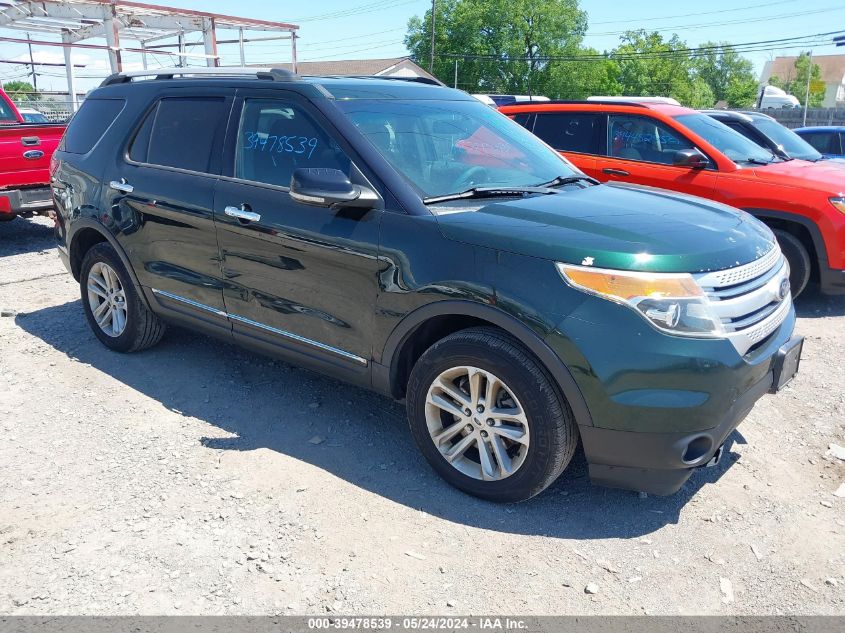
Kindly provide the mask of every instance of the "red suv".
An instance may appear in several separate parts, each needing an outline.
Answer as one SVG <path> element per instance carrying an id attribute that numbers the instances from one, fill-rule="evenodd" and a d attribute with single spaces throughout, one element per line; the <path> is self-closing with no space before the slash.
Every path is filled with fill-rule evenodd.
<path id="1" fill-rule="evenodd" d="M 588 175 L 602 181 L 652 186 L 707 198 L 745 210 L 763 221 L 773 230 L 790 265 L 792 292 L 795 297 L 804 289 L 811 276 L 819 280 L 823 293 L 845 295 L 845 169 L 829 161 L 818 163 L 782 159 L 705 114 L 680 106 L 649 102 L 591 100 L 587 102 L 550 102 L 505 106 L 500 109 L 561 153 Z"/>

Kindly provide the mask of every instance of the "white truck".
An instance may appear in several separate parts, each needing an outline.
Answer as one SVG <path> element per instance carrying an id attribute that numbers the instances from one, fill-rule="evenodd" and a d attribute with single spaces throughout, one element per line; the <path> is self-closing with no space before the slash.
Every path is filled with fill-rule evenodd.
<path id="1" fill-rule="evenodd" d="M 767 85 L 762 87 L 759 93 L 757 103 L 757 109 L 768 109 L 797 108 L 801 107 L 799 100 L 794 95 L 788 94 L 782 89 L 772 85 Z"/>

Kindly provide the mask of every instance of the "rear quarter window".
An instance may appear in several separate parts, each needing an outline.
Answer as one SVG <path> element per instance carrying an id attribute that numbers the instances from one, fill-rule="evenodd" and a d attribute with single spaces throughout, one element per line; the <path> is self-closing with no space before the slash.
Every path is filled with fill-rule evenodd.
<path id="1" fill-rule="evenodd" d="M 59 149 L 66 152 L 76 154 L 88 154 L 100 140 L 123 109 L 126 101 L 122 99 L 86 99 L 73 117 L 64 135 Z"/>
<path id="2" fill-rule="evenodd" d="M 129 157 L 132 161 L 205 173 L 212 172 L 213 148 L 219 146 L 225 126 L 229 106 L 224 97 L 198 97 L 180 98 L 163 98 L 145 119 L 130 147 Z"/>

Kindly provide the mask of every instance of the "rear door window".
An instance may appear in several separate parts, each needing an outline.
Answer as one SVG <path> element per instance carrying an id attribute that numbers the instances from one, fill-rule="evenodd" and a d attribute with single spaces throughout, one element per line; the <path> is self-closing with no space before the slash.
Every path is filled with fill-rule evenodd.
<path id="1" fill-rule="evenodd" d="M 684 149 L 693 149 L 694 145 L 687 139 L 661 122 L 646 117 L 633 115 L 610 115 L 608 127 L 608 155 L 619 159 L 643 161 L 668 165 L 673 165 L 676 151 Z"/>
<path id="2" fill-rule="evenodd" d="M 61 142 L 60 150 L 75 154 L 88 154 L 103 136 L 126 104 L 123 99 L 86 99 L 72 119 Z"/>
<path id="3" fill-rule="evenodd" d="M 599 155 L 599 144 L 598 129 L 599 119 L 598 115 L 586 113 L 561 113 L 537 113 L 535 125 L 532 132 L 556 150 Z"/>
<path id="4" fill-rule="evenodd" d="M 235 178 L 289 188 L 293 172 L 299 168 L 314 167 L 340 170 L 348 176 L 350 172 L 351 161 L 335 140 L 299 105 L 284 100 L 266 99 L 247 99 L 243 106 L 236 152 Z"/>
<path id="5" fill-rule="evenodd" d="M 224 133 L 229 104 L 224 97 L 199 97 L 183 98 L 163 98 L 153 111 L 148 114 L 130 146 L 129 154 L 130 160 L 154 165 L 207 173 L 213 173 L 212 165 L 219 163 L 220 145 Z"/>

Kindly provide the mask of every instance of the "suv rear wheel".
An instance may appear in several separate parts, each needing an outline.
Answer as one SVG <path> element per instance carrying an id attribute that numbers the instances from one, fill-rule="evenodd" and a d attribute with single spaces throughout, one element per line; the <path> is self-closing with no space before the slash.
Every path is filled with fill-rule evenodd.
<path id="1" fill-rule="evenodd" d="M 558 393 L 547 374 L 519 343 L 503 332 L 493 328 L 474 328 L 455 333 L 441 340 L 424 353 L 413 368 L 407 391 L 407 406 L 411 430 L 417 444 L 433 468 L 447 481 L 467 493 L 493 501 L 510 502 L 526 500 L 548 487 L 568 465 L 577 445 L 576 427 L 568 404 Z"/>
<path id="2" fill-rule="evenodd" d="M 129 275 L 114 248 L 106 242 L 94 245 L 86 254 L 81 265 L 80 285 L 83 307 L 90 327 L 99 340 L 110 349 L 122 352 L 133 352 L 155 345 L 164 334 L 165 326 L 157 316 L 150 311 L 138 295 Z"/>

